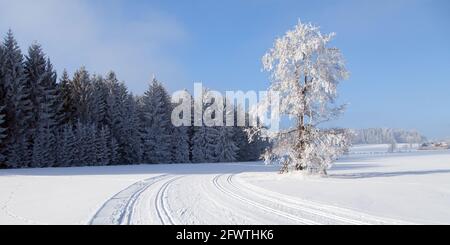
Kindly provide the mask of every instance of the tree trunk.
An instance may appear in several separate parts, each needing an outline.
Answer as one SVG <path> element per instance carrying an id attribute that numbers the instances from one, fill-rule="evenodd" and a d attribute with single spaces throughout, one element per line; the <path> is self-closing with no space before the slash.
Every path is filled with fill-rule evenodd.
<path id="1" fill-rule="evenodd" d="M 308 78 L 309 77 L 305 76 L 304 81 L 304 86 L 302 90 L 303 107 L 303 111 L 300 113 L 298 121 L 298 135 L 299 139 L 298 154 L 298 158 L 300 161 L 303 157 L 303 154 L 305 150 L 306 143 L 304 137 L 305 139 L 305 129 L 306 131 L 305 122 L 305 116 L 306 108 L 307 106 L 305 96 L 306 98 L 307 88 Z M 298 164 L 297 162 L 296 167 L 295 167 L 297 171 L 301 171 L 304 170 L 304 166 L 299 162 Z"/>

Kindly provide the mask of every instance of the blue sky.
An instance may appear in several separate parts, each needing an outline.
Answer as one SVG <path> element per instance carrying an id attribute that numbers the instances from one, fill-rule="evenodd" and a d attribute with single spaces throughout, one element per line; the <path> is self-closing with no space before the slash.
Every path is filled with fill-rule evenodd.
<path id="1" fill-rule="evenodd" d="M 0 0 L 0 32 L 5 33 L 11 26 L 24 50 L 34 40 L 38 40 L 53 60 L 59 72 L 66 68 L 71 72 L 82 65 L 97 73 L 104 73 L 113 68 L 134 93 L 142 94 L 153 75 L 163 81 L 171 91 L 186 88 L 192 90 L 193 82 L 203 82 L 206 86 L 218 90 L 263 90 L 268 86 L 267 74 L 261 72 L 261 57 L 272 45 L 275 38 L 281 36 L 300 19 L 321 26 L 323 32 L 337 32 L 337 37 L 333 44 L 341 49 L 348 63 L 352 78 L 342 83 L 339 100 L 350 104 L 347 114 L 331 125 L 346 127 L 393 127 L 419 130 L 431 138 L 450 137 L 450 2 L 446 0 L 361 0 L 285 1 L 263 0 L 219 1 L 119 1 L 83 0 L 75 1 L 44 0 L 40 1 L 24 0 Z"/>

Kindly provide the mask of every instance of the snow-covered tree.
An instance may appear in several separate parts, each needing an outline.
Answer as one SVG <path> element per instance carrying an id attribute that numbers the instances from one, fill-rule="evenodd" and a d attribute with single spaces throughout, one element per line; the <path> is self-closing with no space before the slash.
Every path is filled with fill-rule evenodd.
<path id="1" fill-rule="evenodd" d="M 143 98 L 144 127 L 143 142 L 144 158 L 144 162 L 151 163 L 167 163 L 171 161 L 171 151 L 172 139 L 171 135 L 172 131 L 171 116 L 172 106 L 170 98 L 167 92 L 161 83 L 160 84 L 155 78 L 150 85 Z"/>
<path id="2" fill-rule="evenodd" d="M 37 123 L 39 119 L 40 105 L 40 101 L 43 92 L 41 84 L 46 77 L 46 59 L 44 54 L 40 45 L 34 42 L 29 48 L 24 64 L 24 70 L 26 82 L 26 86 L 29 90 L 30 95 L 30 99 L 32 107 L 33 118 L 32 122 L 33 124 L 32 128 L 38 128 Z"/>
<path id="3" fill-rule="evenodd" d="M 385 128 L 369 128 L 365 129 L 359 129 L 353 130 L 352 144 L 389 144 L 393 141 L 396 141 L 398 143 L 423 143 L 427 139 L 418 132 L 414 130 L 395 129 Z"/>
<path id="4" fill-rule="evenodd" d="M 3 83 L 6 89 L 5 93 L 6 109 L 6 120 L 8 129 L 7 152 L 7 165 L 10 167 L 27 167 L 31 162 L 31 146 L 32 132 L 31 128 L 33 117 L 29 89 L 26 83 L 23 64 L 23 57 L 20 49 L 10 29 L 4 42 L 3 57 Z"/>
<path id="5" fill-rule="evenodd" d="M 111 138 L 109 143 L 110 155 L 110 164 L 119 164 L 118 148 L 118 144 L 117 141 L 114 136 L 109 137 Z"/>
<path id="6" fill-rule="evenodd" d="M 63 129 L 60 135 L 59 140 L 57 157 L 59 166 L 66 167 L 74 166 L 76 162 L 75 162 L 77 158 L 77 139 L 73 129 L 72 125 L 68 124 L 63 127 Z"/>
<path id="7" fill-rule="evenodd" d="M 172 157 L 174 163 L 190 163 L 191 143 L 191 134 L 192 128 L 185 125 L 180 126 L 176 127 L 176 126 L 172 124 L 174 127 L 172 134 Z M 172 98 L 173 106 L 175 108 L 185 102 L 182 100 L 187 100 L 190 102 L 188 106 L 191 107 L 191 112 L 192 110 L 192 98 L 186 90 L 184 91 L 187 97 L 186 97 L 181 100 L 177 101 Z M 185 111 L 181 111 L 178 116 L 183 119 Z M 188 120 L 191 124 L 193 119 L 192 112 Z M 185 113 L 188 114 L 190 113 Z"/>
<path id="8" fill-rule="evenodd" d="M 5 162 L 6 158 L 5 154 L 6 149 L 5 142 L 7 134 L 6 115 L 6 102 L 5 98 L 6 94 L 6 88 L 4 82 L 3 76 L 4 72 L 3 73 L 4 65 L 4 50 L 2 45 L 0 43 L 0 167 L 2 167 L 6 166 Z"/>
<path id="9" fill-rule="evenodd" d="M 207 154 L 208 154 L 207 147 L 208 144 L 207 139 L 207 127 L 202 126 L 200 127 L 195 127 L 194 130 L 192 141 L 192 162 L 197 163 L 202 163 L 207 162 L 208 157 Z"/>
<path id="10" fill-rule="evenodd" d="M 97 164 L 100 165 L 105 166 L 110 164 L 110 151 L 108 142 L 110 141 L 110 130 L 106 127 L 102 127 L 98 132 L 96 144 L 96 150 Z"/>
<path id="11" fill-rule="evenodd" d="M 89 166 L 93 166 L 97 165 L 97 147 L 98 143 L 96 142 L 98 141 L 97 134 L 97 129 L 96 125 L 92 124 L 90 124 L 85 126 L 84 143 L 84 151 L 86 155 L 86 160 L 85 165 Z"/>
<path id="12" fill-rule="evenodd" d="M 137 104 L 133 96 L 128 91 L 124 83 L 123 82 L 119 82 L 114 72 L 111 72 L 106 75 L 105 83 L 108 93 L 106 99 L 106 103 L 105 124 L 111 128 L 112 134 L 117 141 L 118 147 L 118 160 L 124 164 L 140 163 L 142 156 L 141 140 L 139 128 L 139 113 Z"/>
<path id="13" fill-rule="evenodd" d="M 72 83 L 66 70 L 64 70 L 62 75 L 58 86 L 59 94 L 59 98 L 61 105 L 61 109 L 60 116 L 61 124 L 71 124 L 75 123 L 75 115 L 74 117 L 75 109 L 75 103 L 74 99 L 72 95 L 72 89 L 71 87 Z"/>
<path id="14" fill-rule="evenodd" d="M 397 144 L 395 140 L 393 140 L 390 144 L 388 149 L 388 153 L 395 153 L 397 150 Z"/>
<path id="15" fill-rule="evenodd" d="M 271 162 L 275 161 L 283 164 L 283 172 L 305 170 L 312 173 L 326 174 L 326 171 L 330 165 L 348 145 L 345 134 L 338 130 L 319 130 L 318 125 L 323 122 L 333 119 L 344 110 L 344 106 L 339 106 L 334 103 L 337 96 L 337 87 L 340 81 L 348 78 L 348 73 L 345 67 L 344 60 L 339 49 L 329 46 L 335 34 L 322 34 L 316 26 L 299 22 L 296 26 L 282 37 L 277 39 L 274 46 L 263 58 L 264 69 L 271 73 L 271 85 L 269 89 L 269 95 L 273 92 L 279 93 L 280 103 L 280 115 L 287 115 L 294 123 L 294 127 L 278 132 L 267 132 L 274 143 L 270 150 L 265 154 L 266 160 Z M 263 102 L 258 109 L 260 113 L 267 110 L 271 105 Z"/>
<path id="16" fill-rule="evenodd" d="M 172 154 L 173 162 L 176 163 L 189 163 L 190 161 L 190 146 L 189 131 L 189 127 L 182 126 L 180 127 L 175 127 L 173 131 L 172 138 L 173 143 L 171 144 L 173 145 L 172 150 Z"/>
<path id="17" fill-rule="evenodd" d="M 122 130 L 121 145 L 122 151 L 121 157 L 125 163 L 132 164 L 141 163 L 142 158 L 141 135 L 139 129 L 139 118 L 137 105 L 132 94 L 128 94 L 123 102 L 123 106 L 124 112 L 121 114 L 125 116 L 123 116 L 121 128 Z"/>
<path id="18" fill-rule="evenodd" d="M 92 96 L 92 85 L 89 73 L 83 66 L 78 71 L 76 71 L 69 87 L 71 91 L 70 93 L 71 99 L 74 103 L 74 118 L 75 122 L 79 120 L 80 122 L 85 123 L 90 123 L 90 114 L 89 112 L 90 100 Z"/>
<path id="19" fill-rule="evenodd" d="M 218 130 L 218 135 L 219 137 L 217 142 L 216 143 L 217 145 L 216 152 L 218 159 L 219 162 L 234 162 L 237 160 L 238 156 L 239 149 L 234 141 L 234 132 L 233 127 L 229 127 L 225 126 L 223 127 L 219 127 Z"/>
<path id="20" fill-rule="evenodd" d="M 36 129 L 33 135 L 33 148 L 32 167 L 51 167 L 57 165 L 57 151 L 58 119 L 57 117 L 59 106 L 58 94 L 56 80 L 56 74 L 50 61 L 51 60 L 44 61 L 44 68 L 42 73 L 38 77 L 36 81 L 37 82 L 35 94 L 34 94 L 36 102 L 35 102 L 39 107 L 35 114 L 36 116 Z M 34 70 L 33 65 L 29 65 L 28 70 Z M 34 84 L 34 79 L 29 82 Z"/>
<path id="21" fill-rule="evenodd" d="M 108 88 L 102 77 L 103 76 L 94 75 L 91 80 L 92 80 L 92 92 L 91 96 L 89 100 L 89 111 L 91 122 L 99 126 L 106 124 L 107 99 L 108 95 Z"/>
<path id="22" fill-rule="evenodd" d="M 5 114 L 3 114 L 4 108 L 5 108 L 4 106 L 0 106 L 0 167 L 6 164 L 3 162 L 6 160 L 5 156 L 3 150 L 4 152 L 5 147 L 4 142 L 5 137 L 6 139 L 6 132 L 7 128 L 4 126 L 5 122 Z"/>
<path id="23" fill-rule="evenodd" d="M 57 142 L 55 126 L 55 122 L 53 118 L 54 114 L 52 113 L 50 105 L 45 100 L 41 105 L 41 109 L 39 113 L 38 127 L 35 133 L 34 138 L 33 144 L 32 167 L 52 167 L 57 165 Z"/>

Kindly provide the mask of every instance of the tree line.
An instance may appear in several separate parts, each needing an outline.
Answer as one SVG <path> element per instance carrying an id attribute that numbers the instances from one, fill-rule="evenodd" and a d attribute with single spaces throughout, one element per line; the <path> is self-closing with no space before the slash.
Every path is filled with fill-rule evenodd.
<path id="1" fill-rule="evenodd" d="M 408 144 L 425 142 L 427 139 L 422 135 L 418 132 L 414 130 L 393 129 L 387 128 L 369 128 L 365 129 L 357 129 L 353 130 L 352 139 L 352 144 L 380 144 L 403 143 L 408 143 Z"/>
<path id="2" fill-rule="evenodd" d="M 151 82 L 147 91 L 141 96 L 133 95 L 127 88 L 124 82 L 119 81 L 115 73 L 110 72 L 104 76 L 90 74 L 83 66 L 70 77 L 66 71 L 58 78 L 51 62 L 38 43 L 34 43 L 29 47 L 26 55 L 23 54 L 12 32 L 9 31 L 0 46 L 0 167 L 7 168 L 91 166 L 147 163 L 151 164 L 164 163 L 192 163 L 250 161 L 257 160 L 269 143 L 260 138 L 250 143 L 244 127 L 174 127 L 171 122 L 171 112 L 175 105 L 163 84 L 155 79 Z"/>

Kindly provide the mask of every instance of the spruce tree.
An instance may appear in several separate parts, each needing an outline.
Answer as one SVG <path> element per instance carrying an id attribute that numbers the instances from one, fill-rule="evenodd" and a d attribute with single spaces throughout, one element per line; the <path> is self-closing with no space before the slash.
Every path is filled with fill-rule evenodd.
<path id="1" fill-rule="evenodd" d="M 208 157 L 207 155 L 208 153 L 206 149 L 208 144 L 207 137 L 207 127 L 203 126 L 199 127 L 195 127 L 194 130 L 192 141 L 192 162 L 197 163 L 202 163 L 207 162 Z"/>
<path id="2" fill-rule="evenodd" d="M 70 125 L 65 125 L 62 130 L 58 146 L 58 162 L 60 166 L 65 167 L 70 167 L 75 165 L 77 156 L 77 141 L 76 136 L 74 133 L 73 127 Z"/>
<path id="3" fill-rule="evenodd" d="M 43 95 L 42 87 L 41 83 L 42 83 L 46 76 L 46 61 L 45 56 L 40 45 L 36 43 L 34 43 L 29 47 L 27 56 L 25 58 L 24 67 L 24 71 L 26 82 L 26 86 L 29 90 L 30 95 L 29 96 L 32 106 L 32 114 L 33 112 L 32 121 L 32 128 L 37 130 L 37 123 L 39 119 L 40 106 L 41 98 Z"/>
<path id="4" fill-rule="evenodd" d="M 20 49 L 10 29 L 4 42 L 3 69 L 3 83 L 6 89 L 5 97 L 6 103 L 6 119 L 8 131 L 7 148 L 8 153 L 7 158 L 7 165 L 11 167 L 26 167 L 30 165 L 31 161 L 31 148 L 32 132 L 31 128 L 33 117 L 29 89 L 27 86 L 25 76 L 23 64 L 23 57 Z"/>
<path id="5" fill-rule="evenodd" d="M 225 127 L 219 127 L 218 130 L 219 138 L 217 142 L 216 143 L 217 145 L 216 152 L 218 159 L 219 162 L 234 162 L 237 160 L 238 156 L 239 149 L 235 143 L 233 138 L 234 134 L 234 130 L 233 127 L 229 127 L 223 126 Z"/>
<path id="6" fill-rule="evenodd" d="M 5 126 L 4 127 L 5 121 L 5 114 L 3 114 L 3 112 L 5 108 L 4 106 L 0 106 L 0 168 L 7 165 L 5 163 L 6 158 L 3 151 L 5 148 L 4 141 L 6 137 L 6 132 L 7 130 Z"/>
<path id="7" fill-rule="evenodd" d="M 145 162 L 150 163 L 168 163 L 171 159 L 171 135 L 172 131 L 171 116 L 171 111 L 172 105 L 168 94 L 164 87 L 155 78 L 150 85 L 143 98 L 144 106 L 143 110 L 145 119 L 144 124 L 145 130 L 143 138 L 144 140 Z"/>
<path id="8" fill-rule="evenodd" d="M 59 94 L 59 100 L 61 104 L 61 112 L 60 116 L 61 122 L 59 122 L 63 125 L 72 124 L 76 123 L 75 116 L 74 117 L 75 111 L 75 101 L 73 100 L 72 91 L 72 87 L 71 89 L 72 82 L 66 70 L 64 70 L 62 75 L 58 86 Z"/>
<path id="9" fill-rule="evenodd" d="M 119 164 L 118 148 L 118 144 L 117 141 L 114 136 L 111 136 L 111 139 L 109 143 L 110 155 L 110 165 L 114 165 Z"/>
<path id="10" fill-rule="evenodd" d="M 109 129 L 105 126 L 98 130 L 96 145 L 96 149 L 97 165 L 105 166 L 110 164 L 111 159 L 110 158 L 110 150 L 108 144 L 110 140 L 110 133 Z"/>
<path id="11" fill-rule="evenodd" d="M 74 103 L 74 113 L 73 118 L 75 121 L 79 121 L 84 124 L 90 123 L 90 115 L 89 111 L 90 101 L 92 94 L 92 86 L 90 76 L 87 70 L 83 67 L 82 67 L 76 71 L 71 82 L 69 87 L 71 92 L 70 93 L 71 99 Z"/>
<path id="12" fill-rule="evenodd" d="M 190 161 L 190 149 L 189 128 L 184 126 L 183 126 L 181 127 L 175 127 L 173 131 L 173 135 L 172 139 L 173 143 L 172 154 L 174 163 L 189 163 Z"/>

